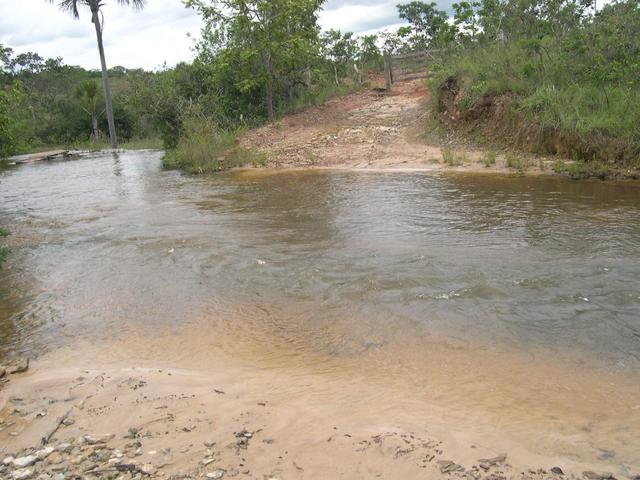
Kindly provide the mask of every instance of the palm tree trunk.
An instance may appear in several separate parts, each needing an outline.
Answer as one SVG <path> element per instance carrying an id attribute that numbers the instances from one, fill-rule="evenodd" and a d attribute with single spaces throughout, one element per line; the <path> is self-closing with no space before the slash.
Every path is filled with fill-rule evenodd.
<path id="1" fill-rule="evenodd" d="M 103 44 L 101 28 L 97 9 L 95 10 L 92 9 L 92 20 L 95 27 L 99 51 L 100 56 L 105 100 L 106 112 L 109 130 L 111 148 L 116 149 L 117 147 L 117 140 L 114 120 L 110 87 Z"/>
<path id="2" fill-rule="evenodd" d="M 94 112 L 92 115 L 92 134 L 93 140 L 98 140 L 100 136 L 99 130 L 98 127 L 98 118 L 97 116 Z"/>

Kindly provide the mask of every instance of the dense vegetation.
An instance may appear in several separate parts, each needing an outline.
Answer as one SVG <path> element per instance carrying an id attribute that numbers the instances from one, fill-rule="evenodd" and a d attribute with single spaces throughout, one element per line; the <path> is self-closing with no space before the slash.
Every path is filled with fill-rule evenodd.
<path id="1" fill-rule="evenodd" d="M 483 137 L 487 136 L 541 153 L 557 154 L 589 163 L 607 163 L 622 167 L 640 167 L 640 4 L 635 0 L 616 0 L 596 11 L 594 0 L 483 0 L 456 4 L 453 22 L 441 22 L 446 13 L 421 12 L 417 18 L 433 17 L 436 21 L 425 21 L 432 29 L 421 29 L 424 46 L 442 49 L 433 82 L 435 103 L 450 123 L 465 125 Z"/>
<path id="2" fill-rule="evenodd" d="M 615 0 L 596 11 L 595 0 L 471 0 L 453 4 L 453 18 L 433 4 L 417 1 L 398 4 L 398 14 L 407 24 L 396 31 L 366 37 L 337 31 L 321 32 L 317 21 L 323 0 L 186 0 L 187 6 L 196 10 L 205 22 L 193 62 L 154 72 L 117 67 L 109 70 L 118 137 L 143 145 L 163 144 L 169 153 L 165 164 L 195 172 L 214 171 L 244 162 L 262 163 L 264 159 L 237 146 L 236 135 L 241 129 L 254 127 L 284 114 L 366 84 L 368 71 L 382 69 L 382 51 L 396 52 L 430 49 L 436 52 L 432 70 L 435 105 L 449 125 L 464 126 L 481 138 L 585 161 L 600 160 L 622 166 L 639 166 L 640 146 L 640 6 L 636 0 Z M 15 55 L 10 48 L 0 47 L 0 157 L 50 145 L 104 144 L 107 130 L 99 72 L 63 64 L 62 59 L 43 59 L 35 53 Z"/>
<path id="3" fill-rule="evenodd" d="M 357 37 L 351 33 L 332 31 L 321 33 L 317 20 L 322 1 L 317 0 L 235 1 L 229 0 L 224 2 L 192 1 L 188 5 L 197 10 L 205 22 L 201 38 L 196 45 L 197 56 L 194 61 L 154 72 L 117 67 L 109 70 L 113 93 L 113 102 L 118 138 L 153 147 L 160 140 L 169 153 L 166 164 L 197 172 L 214 171 L 242 161 L 263 162 L 259 155 L 234 147 L 237 131 L 259 125 L 284 113 L 323 101 L 329 96 L 349 91 L 366 83 L 368 71 L 382 68 L 382 57 L 376 36 Z M 0 157 L 53 145 L 103 146 L 106 139 L 107 128 L 99 72 L 66 65 L 59 59 L 44 59 L 35 53 L 15 55 L 11 49 L 0 46 L 0 134 L 2 149 Z"/>

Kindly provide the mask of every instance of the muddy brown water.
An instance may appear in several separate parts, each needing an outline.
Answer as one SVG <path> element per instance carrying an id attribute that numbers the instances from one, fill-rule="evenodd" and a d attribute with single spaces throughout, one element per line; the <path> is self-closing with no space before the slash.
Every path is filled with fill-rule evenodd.
<path id="1" fill-rule="evenodd" d="M 20 355 L 39 356 L 82 343 L 98 345 L 121 338 L 127 346 L 123 356 L 146 344 L 160 362 L 202 368 L 213 362 L 213 349 L 273 369 L 295 367 L 311 377 L 331 379 L 346 375 L 377 382 L 397 397 L 406 395 L 446 407 L 455 406 L 456 418 L 504 429 L 538 444 L 538 450 L 625 465 L 640 465 L 640 188 L 634 183 L 574 182 L 558 178 L 460 174 L 395 173 L 343 171 L 237 172 L 200 178 L 161 169 L 161 152 L 128 152 L 117 155 L 97 154 L 78 160 L 29 165 L 0 173 L 0 223 L 15 230 L 13 254 L 0 275 L 0 355 L 6 359 Z M 553 438 L 531 435 L 533 423 Z"/>

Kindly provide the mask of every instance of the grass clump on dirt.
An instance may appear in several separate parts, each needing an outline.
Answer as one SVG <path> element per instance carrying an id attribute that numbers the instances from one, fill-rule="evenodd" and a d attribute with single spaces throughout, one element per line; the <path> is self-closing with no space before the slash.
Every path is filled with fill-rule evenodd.
<path id="1" fill-rule="evenodd" d="M 444 163 L 449 166 L 453 167 L 460 166 L 464 165 L 467 160 L 466 154 L 463 152 L 456 152 L 448 148 L 442 149 L 442 155 Z"/>
<path id="2" fill-rule="evenodd" d="M 484 166 L 488 168 L 495 165 L 496 163 L 497 158 L 497 154 L 493 151 L 488 151 L 484 154 L 483 158 L 483 162 Z"/>
<path id="3" fill-rule="evenodd" d="M 163 162 L 165 168 L 174 169 L 180 169 L 192 174 L 200 174 L 213 173 L 237 167 L 252 165 L 257 167 L 266 165 L 267 159 L 265 155 L 238 145 L 236 135 L 220 128 L 215 121 L 194 108 L 183 116 L 181 134 L 176 147 L 166 153 Z"/>

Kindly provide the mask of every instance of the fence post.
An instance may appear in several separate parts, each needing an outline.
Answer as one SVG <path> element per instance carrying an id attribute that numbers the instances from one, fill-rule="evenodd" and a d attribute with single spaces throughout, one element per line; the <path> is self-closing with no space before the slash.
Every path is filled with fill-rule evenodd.
<path id="1" fill-rule="evenodd" d="M 385 79 L 386 89 L 389 93 L 391 90 L 392 82 L 391 61 L 389 53 L 386 50 L 384 53 L 384 73 Z"/>

